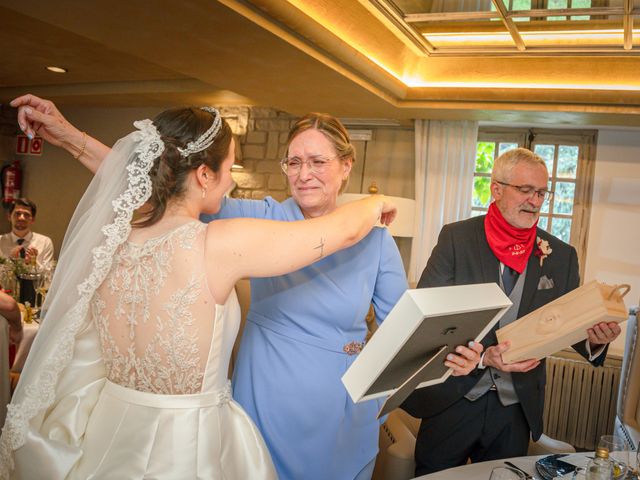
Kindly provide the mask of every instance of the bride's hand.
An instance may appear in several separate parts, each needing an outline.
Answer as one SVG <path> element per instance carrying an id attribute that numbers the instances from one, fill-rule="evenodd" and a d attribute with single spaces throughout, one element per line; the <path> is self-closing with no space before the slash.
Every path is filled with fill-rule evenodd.
<path id="1" fill-rule="evenodd" d="M 53 145 L 65 148 L 70 144 L 75 145 L 78 138 L 82 137 L 82 133 L 66 120 L 57 108 L 53 102 L 43 99 L 31 94 L 27 94 L 19 97 L 11 101 L 10 105 L 18 109 L 18 123 L 23 132 L 32 139 L 37 134 Z"/>
<path id="2" fill-rule="evenodd" d="M 382 197 L 383 201 L 381 212 L 380 223 L 384 225 L 389 225 L 393 222 L 397 215 L 397 208 L 394 203 L 389 200 L 385 197 Z"/>

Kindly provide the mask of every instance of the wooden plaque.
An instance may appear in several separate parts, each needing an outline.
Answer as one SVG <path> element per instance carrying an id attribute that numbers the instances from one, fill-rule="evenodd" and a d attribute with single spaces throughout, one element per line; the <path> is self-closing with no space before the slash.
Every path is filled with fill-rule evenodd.
<path id="1" fill-rule="evenodd" d="M 501 356 L 506 364 L 534 358 L 541 359 L 588 338 L 587 329 L 600 322 L 624 322 L 629 316 L 622 297 L 631 289 L 628 285 L 612 286 L 593 280 L 546 305 L 498 330 L 496 334 L 499 342 L 511 340 L 511 348 Z"/>

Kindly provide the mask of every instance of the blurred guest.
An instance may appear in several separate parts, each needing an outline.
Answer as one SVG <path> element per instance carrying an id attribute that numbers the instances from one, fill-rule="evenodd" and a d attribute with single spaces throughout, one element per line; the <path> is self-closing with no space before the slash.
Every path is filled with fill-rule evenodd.
<path id="1" fill-rule="evenodd" d="M 19 258 L 23 258 L 26 263 L 31 263 L 34 259 L 39 268 L 47 268 L 51 263 L 53 259 L 54 251 L 52 240 L 46 236 L 32 231 L 31 228 L 35 221 L 37 209 L 35 203 L 26 198 L 19 198 L 12 203 L 9 210 L 8 217 L 12 228 L 11 232 L 4 234 L 0 236 L 0 252 L 4 257 Z"/>
<path id="2" fill-rule="evenodd" d="M 496 159 L 491 179 L 491 191 L 494 201 L 485 215 L 444 226 L 419 282 L 418 288 L 494 282 L 500 285 L 514 304 L 499 321 L 501 327 L 579 287 L 579 271 L 576 249 L 537 227 L 541 206 L 553 196 L 548 189 L 548 171 L 544 160 L 529 150 L 519 148 L 504 153 Z M 412 415 L 423 419 L 416 442 L 416 475 L 422 475 L 464 464 L 469 459 L 475 462 L 526 455 L 530 436 L 536 441 L 542 434 L 545 387 L 545 363 L 534 359 L 505 364 L 500 355 L 508 349 L 508 342 L 497 344 L 495 329 L 482 340 L 486 349 L 476 370 L 467 377 L 451 377 L 443 384 L 414 391 L 402 407 Z M 588 340 L 574 345 L 574 349 L 596 366 L 603 364 L 606 354 L 606 345 L 617 337 L 621 330 L 617 324 L 602 322 L 587 330 Z"/>
<path id="3" fill-rule="evenodd" d="M 0 291 L 0 424 L 4 424 L 6 413 L 6 407 L 10 400 L 9 361 L 8 346 L 11 344 L 15 345 L 19 344 L 22 339 L 23 333 L 21 318 L 18 306 L 15 300 L 4 292 Z"/>

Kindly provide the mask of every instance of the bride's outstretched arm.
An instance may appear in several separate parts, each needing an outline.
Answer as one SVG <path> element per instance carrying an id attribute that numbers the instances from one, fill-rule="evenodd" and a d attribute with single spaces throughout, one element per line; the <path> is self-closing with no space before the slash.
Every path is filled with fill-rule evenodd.
<path id="1" fill-rule="evenodd" d="M 265 277 L 281 275 L 297 270 L 356 243 L 366 236 L 378 222 L 388 225 L 396 216 L 396 207 L 382 195 L 374 195 L 365 199 L 346 204 L 327 214 L 313 219 L 289 222 L 255 219 L 230 219 L 211 222 L 208 227 L 206 247 L 207 265 L 212 292 L 218 303 L 224 301 L 238 279 L 246 277 Z"/>
<path id="2" fill-rule="evenodd" d="M 18 122 L 21 129 L 28 137 L 34 138 L 37 134 L 50 143 L 65 149 L 93 173 L 95 173 L 103 160 L 110 151 L 110 148 L 84 132 L 79 130 L 65 119 L 53 102 L 28 93 L 11 101 L 10 105 L 18 109 Z"/>

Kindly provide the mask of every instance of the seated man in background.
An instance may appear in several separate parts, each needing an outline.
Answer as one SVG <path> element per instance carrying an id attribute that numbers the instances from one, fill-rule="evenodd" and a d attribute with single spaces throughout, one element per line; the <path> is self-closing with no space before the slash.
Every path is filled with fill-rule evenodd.
<path id="1" fill-rule="evenodd" d="M 39 269 L 49 267 L 53 259 L 54 250 L 52 240 L 48 237 L 34 232 L 30 229 L 35 220 L 36 214 L 36 204 L 27 198 L 19 198 L 12 203 L 9 210 L 8 217 L 12 227 L 11 232 L 4 234 L 0 236 L 0 254 L 5 257 L 18 258 L 23 258 L 26 263 L 31 263 L 34 259 Z"/>
<path id="2" fill-rule="evenodd" d="M 496 282 L 505 292 L 514 304 L 499 321 L 501 327 L 554 300 L 579 286 L 579 271 L 576 249 L 537 227 L 541 206 L 553 196 L 548 189 L 548 171 L 544 160 L 529 150 L 519 148 L 502 153 L 495 161 L 490 186 L 493 199 L 487 214 L 444 226 L 419 282 L 417 288 Z M 465 464 L 468 458 L 476 462 L 526 455 L 530 436 L 536 441 L 542 434 L 546 375 L 544 362 L 533 359 L 504 365 L 501 354 L 509 348 L 507 342 L 496 345 L 496 327 L 483 339 L 485 350 L 477 369 L 466 377 L 451 377 L 442 384 L 416 390 L 402 406 L 409 414 L 423 419 L 416 441 L 416 475 L 422 475 Z M 622 332 L 617 324 L 602 322 L 587 330 L 588 339 L 572 347 L 595 366 L 603 365 L 608 345 Z"/>

